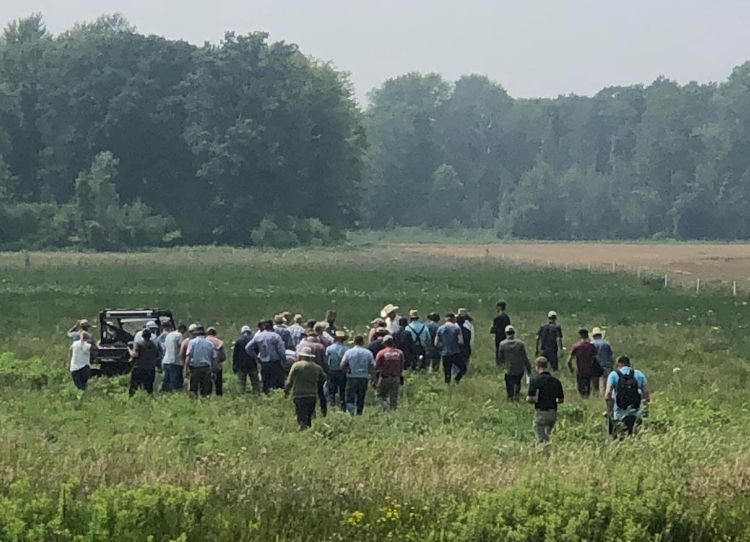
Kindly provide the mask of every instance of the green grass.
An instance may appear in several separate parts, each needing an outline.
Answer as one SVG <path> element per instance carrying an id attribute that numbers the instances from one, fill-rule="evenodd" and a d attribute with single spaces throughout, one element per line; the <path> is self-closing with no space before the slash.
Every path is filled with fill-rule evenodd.
<path id="1" fill-rule="evenodd" d="M 379 246 L 359 249 L 271 252 L 198 248 L 134 254 L 30 254 L 3 254 L 0 260 L 0 352 L 0 457 L 0 540 L 265 540 L 505 540 L 746 541 L 750 536 L 750 454 L 748 416 L 747 324 L 750 308 L 740 300 L 709 293 L 700 297 L 622 276 L 498 266 L 495 262 L 410 257 Z M 233 339 L 240 326 L 287 309 L 320 319 L 328 308 L 338 308 L 341 324 L 360 332 L 386 302 L 442 313 L 464 305 L 472 308 L 479 334 L 470 379 L 448 390 L 435 375 L 410 375 L 398 412 L 381 414 L 370 394 L 364 417 L 355 419 L 337 412 L 315 420 L 312 431 L 297 432 L 291 402 L 278 395 L 256 398 L 238 395 L 231 376 L 225 398 L 193 401 L 183 395 L 127 398 L 127 377 L 94 380 L 86 394 L 76 394 L 66 370 L 66 329 L 79 317 L 93 319 L 104 306 L 157 306 L 171 308 L 180 320 L 216 325 L 224 339 Z M 563 376 L 567 397 L 548 457 L 533 446 L 531 406 L 505 403 L 501 379 L 494 367 L 489 326 L 497 298 L 507 298 L 514 323 L 529 344 L 548 309 L 557 309 L 569 343 L 577 326 L 605 325 L 616 352 L 628 354 L 649 375 L 654 401 L 643 433 L 630 441 L 611 443 L 605 438 L 601 399 L 578 400 L 571 378 Z"/>

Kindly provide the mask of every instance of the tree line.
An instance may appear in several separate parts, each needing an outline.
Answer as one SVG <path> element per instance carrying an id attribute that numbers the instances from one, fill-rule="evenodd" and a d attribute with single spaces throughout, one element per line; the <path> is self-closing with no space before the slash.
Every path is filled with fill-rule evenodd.
<path id="1" fill-rule="evenodd" d="M 373 91 L 366 109 L 357 105 L 347 74 L 304 54 L 293 44 L 269 41 L 265 33 L 227 34 L 219 44 L 196 45 L 140 34 L 120 15 L 105 16 L 57 35 L 48 32 L 40 15 L 9 23 L 0 38 L 0 245 L 6 248 L 81 247 L 112 249 L 182 243 L 285 246 L 331 242 L 350 229 L 402 226 L 493 228 L 499 236 L 535 239 L 746 239 L 750 231 L 750 63 L 736 68 L 726 82 L 681 85 L 661 77 L 651 84 L 607 88 L 592 97 L 564 96 L 554 99 L 513 99 L 501 86 L 482 76 L 470 75 L 450 83 L 438 75 L 413 73 L 392 79 Z"/>

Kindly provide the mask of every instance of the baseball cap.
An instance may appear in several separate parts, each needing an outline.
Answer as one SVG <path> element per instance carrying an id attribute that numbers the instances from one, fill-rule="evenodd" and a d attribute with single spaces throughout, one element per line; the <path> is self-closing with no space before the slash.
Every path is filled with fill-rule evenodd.
<path id="1" fill-rule="evenodd" d="M 194 323 L 189 325 L 188 330 L 189 332 L 193 332 L 197 330 L 198 329 L 198 325 Z"/>
<path id="2" fill-rule="evenodd" d="M 146 327 L 149 328 L 158 328 L 158 327 L 157 323 L 153 320 L 151 320 L 146 323 Z"/>
<path id="3" fill-rule="evenodd" d="M 557 313 L 553 310 L 548 312 L 548 318 L 551 319 L 557 318 Z"/>
<path id="4" fill-rule="evenodd" d="M 505 328 L 505 333 L 508 334 L 515 334 L 515 328 L 511 325 L 507 325 Z"/>
<path id="5" fill-rule="evenodd" d="M 252 330 L 249 326 L 245 325 L 241 327 L 241 333 L 253 332 L 252 331 Z"/>

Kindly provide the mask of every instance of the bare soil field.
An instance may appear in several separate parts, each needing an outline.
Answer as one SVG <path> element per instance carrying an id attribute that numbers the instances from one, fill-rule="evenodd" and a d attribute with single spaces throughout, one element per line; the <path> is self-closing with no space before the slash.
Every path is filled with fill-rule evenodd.
<path id="1" fill-rule="evenodd" d="M 563 266 L 567 264 L 572 268 L 580 268 L 588 266 L 610 267 L 614 262 L 618 268 L 643 268 L 668 272 L 676 277 L 745 282 L 750 280 L 750 244 L 705 244 L 701 243 L 681 244 L 596 243 L 539 242 L 535 243 L 500 243 L 475 245 L 463 244 L 395 244 L 399 249 L 433 255 L 474 258 L 481 257 L 501 258 L 542 265 Z"/>

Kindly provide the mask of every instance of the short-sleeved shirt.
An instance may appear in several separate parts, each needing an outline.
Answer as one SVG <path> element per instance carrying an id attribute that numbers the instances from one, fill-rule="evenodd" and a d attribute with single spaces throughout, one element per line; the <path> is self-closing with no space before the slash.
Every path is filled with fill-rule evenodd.
<path id="1" fill-rule="evenodd" d="M 625 411 L 616 405 L 616 394 L 617 384 L 620 378 L 616 370 L 608 375 L 608 383 L 612 389 L 612 397 L 615 402 L 613 413 L 613 418 L 620 421 L 623 417 L 633 415 L 639 417 L 643 417 L 643 412 L 642 408 L 634 409 L 631 408 Z M 639 386 L 639 390 L 642 395 L 644 387 L 649 383 L 644 373 L 636 369 L 634 376 Z M 628 374 L 635 369 L 628 367 L 622 367 L 619 371 L 624 374 Z"/>
<path id="2" fill-rule="evenodd" d="M 590 341 L 580 340 L 573 347 L 569 354 L 576 359 L 576 374 L 578 377 L 585 378 L 591 376 L 593 362 L 596 357 L 597 351 L 595 346 Z"/>
<path id="3" fill-rule="evenodd" d="M 610 371 L 613 367 L 613 350 L 609 342 L 602 338 L 603 339 L 595 339 L 591 341 L 597 351 L 597 359 L 601 367 Z"/>
<path id="4" fill-rule="evenodd" d="M 502 312 L 496 316 L 493 321 L 493 333 L 496 337 L 496 341 L 498 344 L 507 338 L 505 331 L 506 327 L 511 324 L 511 318 L 504 312 Z"/>
<path id="5" fill-rule="evenodd" d="M 166 337 L 164 342 L 162 364 L 165 365 L 182 365 L 182 361 L 180 357 L 180 351 L 183 340 L 182 334 L 178 331 L 171 331 Z"/>
<path id="6" fill-rule="evenodd" d="M 563 337 L 562 328 L 556 323 L 551 322 L 540 327 L 538 334 L 540 341 L 540 345 L 542 352 L 557 352 L 558 348 L 558 337 L 561 341 Z"/>
<path id="7" fill-rule="evenodd" d="M 198 336 L 188 342 L 187 354 L 191 359 L 190 365 L 193 367 L 211 366 L 218 355 L 213 343 L 204 336 Z"/>
<path id="8" fill-rule="evenodd" d="M 158 365 L 160 358 L 160 350 L 156 343 L 152 341 L 142 341 L 134 344 L 134 350 L 138 355 L 133 360 L 133 368 L 152 370 Z"/>
<path id="9" fill-rule="evenodd" d="M 92 345 L 89 341 L 81 341 L 80 339 L 71 344 L 70 365 L 70 370 L 71 372 L 79 370 L 90 365 Z"/>
<path id="10" fill-rule="evenodd" d="M 406 329 L 411 336 L 414 347 L 425 349 L 429 348 L 432 339 L 429 329 L 426 324 L 423 323 L 418 320 L 413 320 L 407 325 Z"/>
<path id="11" fill-rule="evenodd" d="M 559 400 L 564 400 L 564 393 L 562 385 L 560 381 L 548 372 L 543 372 L 531 379 L 529 387 L 528 396 L 531 397 L 539 395 L 534 407 L 538 410 L 557 410 Z"/>
<path id="12" fill-rule="evenodd" d="M 462 337 L 462 330 L 456 323 L 448 322 L 438 328 L 436 337 L 440 340 L 441 346 L 441 355 L 446 356 L 453 355 L 461 353 L 461 349 L 459 341 L 459 337 Z"/>
<path id="13" fill-rule="evenodd" d="M 335 342 L 334 344 L 326 348 L 325 358 L 328 365 L 329 370 L 336 371 L 341 370 L 341 363 L 344 356 L 348 349 L 347 346 L 339 342 Z"/>
<path id="14" fill-rule="evenodd" d="M 402 376 L 405 360 L 403 352 L 396 348 L 390 347 L 386 347 L 378 353 L 375 359 L 375 369 L 379 376 L 387 378 L 390 377 L 398 377 Z"/>
<path id="15" fill-rule="evenodd" d="M 343 356 L 342 364 L 347 368 L 347 378 L 369 378 L 371 368 L 374 367 L 374 357 L 372 353 L 369 349 L 362 347 L 356 346 L 351 349 L 347 350 Z"/>

